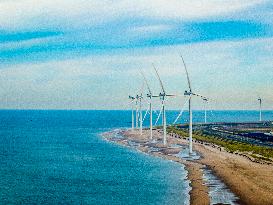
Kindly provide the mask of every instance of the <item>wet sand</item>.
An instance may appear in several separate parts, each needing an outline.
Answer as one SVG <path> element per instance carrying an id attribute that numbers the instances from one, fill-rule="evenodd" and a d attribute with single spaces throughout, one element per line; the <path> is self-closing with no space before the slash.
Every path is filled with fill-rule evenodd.
<path id="1" fill-rule="evenodd" d="M 240 197 L 241 204 L 273 205 L 273 165 L 261 164 L 250 161 L 249 159 L 239 155 L 233 154 L 213 148 L 209 146 L 202 145 L 195 143 L 194 148 L 202 153 L 203 157 L 200 161 L 204 164 L 208 165 L 215 173 L 219 177 L 220 177 L 230 189 Z"/>
<path id="2" fill-rule="evenodd" d="M 247 158 L 239 155 L 229 153 L 225 151 L 221 151 L 212 145 L 207 145 L 197 142 L 193 142 L 193 146 L 194 150 L 201 154 L 201 158 L 196 160 L 186 160 L 174 155 L 184 148 L 171 147 L 170 145 L 178 144 L 187 145 L 188 141 L 177 135 L 167 135 L 168 145 L 167 147 L 160 143 L 149 143 L 149 130 L 143 130 L 143 135 L 141 136 L 138 131 L 127 130 L 120 133 L 125 138 L 117 140 L 109 139 L 108 140 L 114 141 L 120 144 L 127 146 L 129 141 L 135 142 L 137 144 L 136 148 L 149 154 L 178 162 L 184 164 L 188 172 L 188 177 L 191 183 L 192 190 L 190 192 L 190 204 L 203 205 L 210 204 L 210 198 L 208 192 L 208 188 L 205 184 L 203 177 L 203 168 L 207 166 L 227 185 L 229 189 L 237 195 L 240 199 L 237 203 L 242 204 L 273 205 L 273 165 L 259 164 L 251 161 Z M 162 135 L 160 130 L 155 130 L 153 136 L 154 140 L 161 141 Z M 156 151 L 151 151 L 151 147 Z"/>

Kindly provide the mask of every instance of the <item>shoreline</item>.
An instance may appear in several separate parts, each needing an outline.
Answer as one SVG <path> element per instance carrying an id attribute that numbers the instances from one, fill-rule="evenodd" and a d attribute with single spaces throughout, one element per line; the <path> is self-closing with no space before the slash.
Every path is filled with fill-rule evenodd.
<path id="1" fill-rule="evenodd" d="M 204 156 L 204 158 L 200 159 L 201 163 L 209 167 L 214 173 L 217 176 L 229 187 L 229 189 L 239 197 L 239 204 L 254 204 L 273 205 L 273 166 L 266 164 L 260 164 L 240 155 L 230 153 L 222 150 L 222 151 L 217 150 L 217 148 L 213 148 L 209 146 L 194 143 L 196 149 L 200 151 Z"/>
<path id="2" fill-rule="evenodd" d="M 148 152 L 148 151 L 147 147 L 142 145 L 142 143 L 138 143 L 139 147 L 132 147 L 137 150 L 141 152 L 155 157 L 159 157 L 168 160 L 181 164 L 182 164 L 187 172 L 187 179 L 189 180 L 190 188 L 189 192 L 190 198 L 190 204 L 194 204 L 198 205 L 203 204 L 209 204 L 209 202 L 208 187 L 204 185 L 203 180 L 202 172 L 201 170 L 205 167 L 199 163 L 194 162 L 185 160 L 174 156 L 164 154 L 160 152 Z M 106 133 L 102 134 L 105 140 L 115 143 L 120 144 L 120 145 L 132 148 L 128 143 L 128 139 L 133 140 L 137 139 L 138 138 L 138 142 L 145 142 L 141 139 L 137 137 L 135 136 L 140 136 L 136 133 L 132 133 L 131 134 L 129 130 L 126 131 L 124 130 L 118 133 L 124 137 L 124 139 L 120 139 L 110 138 L 104 134 L 108 135 L 108 133 Z"/>
<path id="3" fill-rule="evenodd" d="M 176 162 L 183 164 L 188 172 L 188 180 L 190 180 L 191 191 L 189 192 L 190 196 L 190 204 L 210 204 L 209 187 L 204 182 L 203 173 L 203 169 L 207 167 L 236 195 L 240 198 L 236 201 L 233 203 L 244 204 L 261 204 L 268 205 L 273 204 L 273 166 L 271 165 L 255 163 L 243 156 L 236 154 L 229 153 L 223 150 L 221 150 L 216 146 L 204 144 L 194 140 L 193 145 L 194 150 L 201 154 L 199 159 L 191 160 L 183 159 L 174 155 L 180 149 L 172 147 L 166 147 L 159 143 L 156 143 L 151 146 L 160 148 L 162 151 L 150 151 L 148 147 L 152 144 L 148 141 L 149 131 L 144 129 L 141 137 L 138 131 L 126 130 L 119 131 L 124 138 L 118 140 L 103 136 L 107 140 L 129 147 L 128 140 L 138 144 L 135 148 L 142 152 Z M 177 144 L 188 145 L 188 141 L 181 136 L 169 134 L 167 137 L 169 145 Z M 160 130 L 154 130 L 154 139 L 159 142 L 162 139 Z"/>

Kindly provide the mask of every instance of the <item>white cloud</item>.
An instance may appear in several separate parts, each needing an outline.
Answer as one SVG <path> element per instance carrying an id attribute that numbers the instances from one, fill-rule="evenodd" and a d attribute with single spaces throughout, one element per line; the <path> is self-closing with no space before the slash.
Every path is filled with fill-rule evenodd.
<path id="1" fill-rule="evenodd" d="M 53 1 L 45 0 L 16 0 L 12 1 L 0 1 L 0 28 L 3 29 L 12 29 L 10 30 L 39 28 L 45 29 L 49 28 L 62 29 L 89 28 L 95 25 L 107 22 L 110 22 L 116 19 L 127 19 L 131 17 L 138 17 L 161 18 L 185 20 L 199 18 L 204 18 L 216 16 L 220 16 L 246 9 L 265 2 L 265 0 L 251 0 L 247 1 L 243 0 L 221 0 L 223 1 L 214 0 L 135 0 L 128 1 L 122 0 L 113 1 L 107 0 L 90 0 L 92 1 L 80 0 L 76 1 L 72 0 L 57 0 Z"/>
<path id="2" fill-rule="evenodd" d="M 176 0 L 148 0 L 150 1 L 141 0 L 139 4 L 142 9 L 144 15 L 153 17 L 174 18 L 186 19 L 191 18 L 202 18 L 206 17 L 222 15 L 241 10 L 248 8 L 260 3 L 265 2 L 261 0 L 243 1 L 239 0 L 224 0 L 220 1 L 216 0 L 188 0 L 184 1 Z"/>
<path id="3" fill-rule="evenodd" d="M 171 29 L 172 27 L 170 25 L 166 25 L 162 24 L 160 25 L 156 25 L 140 26 L 134 27 L 129 29 L 129 33 L 132 35 L 133 34 L 140 35 L 144 35 L 149 33 L 149 35 L 158 33 L 165 32 Z"/>
<path id="4" fill-rule="evenodd" d="M 132 94 L 140 88 L 141 76 L 138 72 L 139 67 L 144 70 L 151 87 L 156 94 L 160 91 L 159 84 L 152 69 L 151 64 L 155 62 L 166 88 L 169 93 L 182 93 L 187 87 L 186 78 L 179 54 L 182 53 L 187 63 L 194 90 L 209 97 L 214 109 L 256 109 L 255 98 L 259 95 L 265 98 L 264 108 L 272 109 L 272 92 L 273 88 L 272 79 L 273 75 L 272 50 L 268 50 L 268 46 L 273 44 L 273 38 L 252 40 L 212 42 L 171 47 L 167 46 L 153 48 L 135 49 L 133 53 L 126 50 L 118 54 L 103 54 L 65 60 L 51 61 L 44 63 L 13 65 L 9 68 L 0 70 L 0 95 L 2 99 L 0 103 L 1 108 L 11 108 L 15 106 L 22 108 L 59 108 L 118 109 L 129 108 L 128 105 L 124 107 L 128 94 Z M 179 108 L 184 101 L 180 99 L 170 100 L 168 104 L 169 108 Z M 201 108 L 203 103 L 196 98 L 194 109 Z"/>
<path id="5" fill-rule="evenodd" d="M 26 40 L 12 42 L 5 42 L 0 44 L 0 50 L 2 51 L 16 49 L 25 48 L 29 48 L 35 45 L 44 45 L 57 40 L 60 40 L 60 38 L 56 37 L 44 37 L 42 38 L 38 38 Z"/>
<path id="6" fill-rule="evenodd" d="M 194 89 L 198 92 L 208 96 L 213 99 L 215 108 L 219 109 L 226 108 L 255 108 L 250 99 L 257 95 L 268 96 L 264 107 L 272 109 L 272 74 L 272 51 L 273 39 L 251 39 L 240 41 L 227 41 L 189 44 L 185 45 L 127 49 L 107 52 L 107 54 L 93 55 L 65 60 L 51 61 L 40 63 L 13 64 L 9 68 L 4 69 L 5 64 L 0 66 L 0 108 L 75 108 L 122 109 L 129 93 L 134 93 L 140 86 L 141 77 L 138 72 L 139 67 L 144 69 L 151 86 L 155 93 L 159 92 L 159 85 L 151 66 L 153 62 L 158 69 L 167 90 L 171 93 L 182 93 L 187 87 L 185 75 L 179 55 L 182 52 L 188 66 Z M 225 16 L 232 16 L 268 1 L 262 0 L 205 0 L 138 0 L 127 1 L 119 0 L 114 2 L 109 0 L 57 0 L 53 1 L 45 0 L 0 0 L 0 30 L 7 31 L 48 30 L 46 29 L 68 31 L 65 36 L 61 36 L 24 40 L 20 42 L 9 42 L 0 44 L 0 50 L 10 50 L 18 48 L 28 48 L 34 45 L 48 44 L 52 41 L 65 45 L 71 41 L 75 42 L 79 39 L 85 41 L 99 37 L 96 33 L 90 37 L 90 33 L 81 30 L 89 29 L 104 23 L 109 23 L 109 27 L 114 25 L 119 26 L 119 22 L 129 21 L 130 26 L 123 28 L 117 36 L 113 36 L 109 28 L 111 40 L 116 41 L 119 35 L 130 41 L 127 35 L 155 35 L 160 32 L 169 31 L 172 25 L 168 20 L 178 21 L 197 20 Z M 170 108 L 178 108 L 181 104 L 181 100 L 169 101 Z M 142 22 L 132 23 L 132 18 L 146 19 Z M 195 108 L 200 108 L 200 101 L 195 100 Z M 80 28 L 80 35 L 72 36 Z M 98 28 L 104 31 L 106 27 L 102 26 Z M 183 36 L 188 35 L 185 30 Z"/>

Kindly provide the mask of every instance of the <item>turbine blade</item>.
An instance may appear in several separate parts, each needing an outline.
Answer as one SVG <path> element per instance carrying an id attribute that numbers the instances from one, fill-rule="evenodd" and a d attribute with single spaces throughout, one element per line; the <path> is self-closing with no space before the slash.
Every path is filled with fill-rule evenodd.
<path id="1" fill-rule="evenodd" d="M 168 94 L 164 96 L 171 97 L 175 97 L 179 95 L 170 94 Z"/>
<path id="2" fill-rule="evenodd" d="M 153 63 L 152 65 L 156 73 L 158 79 L 160 83 L 161 87 L 163 93 L 166 93 L 162 82 L 159 75 L 157 70 L 154 65 Z"/>
<path id="3" fill-rule="evenodd" d="M 149 107 L 146 111 L 144 116 L 142 122 L 143 123 L 149 110 Z"/>
<path id="4" fill-rule="evenodd" d="M 149 101 L 145 98 L 141 99 L 146 103 L 149 104 L 151 102 Z"/>
<path id="5" fill-rule="evenodd" d="M 193 93 L 191 94 L 199 97 L 200 97 L 204 100 L 208 101 L 208 98 L 199 94 Z"/>
<path id="6" fill-rule="evenodd" d="M 189 76 L 185 62 L 182 55 L 181 54 L 181 58 L 186 72 L 187 77 L 188 85 L 190 92 L 192 91 L 191 84 Z"/>
<path id="7" fill-rule="evenodd" d="M 141 92 L 140 90 L 141 97 L 142 97 L 145 83 L 143 82 L 142 81 Z"/>
<path id="8" fill-rule="evenodd" d="M 163 106 L 162 106 L 160 111 L 158 115 L 156 120 L 155 125 L 157 125 L 157 121 L 158 122 L 160 117 L 162 113 Z"/>
<path id="9" fill-rule="evenodd" d="M 140 72 L 143 77 L 144 80 L 148 89 L 149 94 L 152 95 L 152 93 L 147 80 L 144 74 L 140 68 L 139 70 Z"/>
<path id="10" fill-rule="evenodd" d="M 177 117 L 173 123 L 173 124 L 177 124 L 176 123 L 179 119 L 183 113 L 185 109 L 185 107 L 189 99 L 187 99 L 184 104 L 180 112 Z"/>
<path id="11" fill-rule="evenodd" d="M 133 100 L 135 99 L 131 100 L 128 102 L 122 103 L 122 105 L 120 106 L 124 107 L 122 108 L 127 107 L 132 104 L 135 100 Z"/>

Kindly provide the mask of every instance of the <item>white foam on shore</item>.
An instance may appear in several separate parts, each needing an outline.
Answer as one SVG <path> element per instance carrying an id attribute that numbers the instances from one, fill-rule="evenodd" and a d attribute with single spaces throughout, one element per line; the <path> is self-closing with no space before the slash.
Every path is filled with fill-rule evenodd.
<path id="1" fill-rule="evenodd" d="M 205 168 L 203 171 L 203 177 L 205 184 L 209 189 L 210 204 L 224 204 L 237 205 L 237 202 L 239 199 L 218 177 L 213 174 L 212 170 Z M 189 149 L 187 145 L 179 144 L 171 144 L 169 148 L 183 148 L 178 154 L 170 154 L 185 160 L 196 160 L 200 159 L 201 155 L 199 152 L 194 152 L 191 154 L 189 154 Z M 188 178 L 188 172 L 185 168 L 185 165 L 172 160 L 168 160 L 180 164 L 181 168 L 183 172 L 182 180 L 186 183 L 186 189 L 182 190 L 186 195 L 187 197 L 183 203 L 183 204 L 188 205 L 190 204 L 190 192 L 192 188 L 190 184 L 190 180 Z M 128 141 L 128 145 L 132 148 L 145 154 L 155 156 L 151 152 L 160 152 L 161 148 L 150 146 L 148 146 L 148 152 L 142 152 L 139 148 L 141 143 L 129 140 Z M 113 139 L 117 138 L 121 139 L 125 137 L 121 134 L 121 130 L 115 130 L 111 138 Z M 152 144 L 156 144 L 159 140 L 152 142 Z"/>
<path id="2" fill-rule="evenodd" d="M 213 174 L 212 170 L 208 169 L 209 168 L 204 168 L 203 171 L 203 178 L 205 182 L 209 189 L 210 203 L 211 204 L 224 204 L 237 205 L 236 201 L 237 201 L 240 199 L 232 192 L 228 188 L 217 176 Z"/>
<path id="3" fill-rule="evenodd" d="M 147 153 L 142 151 L 136 148 L 140 147 L 140 143 L 129 140 L 126 142 L 128 143 L 128 147 L 132 148 L 137 151 L 143 154 L 158 158 L 164 159 L 172 162 L 173 163 L 179 164 L 180 168 L 181 166 L 181 171 L 183 174 L 180 179 L 183 181 L 184 181 L 186 188 L 182 190 L 181 190 L 186 196 L 183 201 L 183 205 L 190 205 L 190 192 L 192 189 L 191 185 L 189 184 L 191 183 L 189 179 L 188 178 L 188 172 L 185 168 L 185 165 L 172 160 L 166 159 L 168 158 L 163 158 L 152 155 L 151 152 L 156 152 L 160 151 L 160 148 L 152 147 L 147 148 L 149 149 Z M 115 141 L 121 140 L 125 138 L 124 137 L 121 133 L 122 130 L 120 129 L 116 129 L 106 133 L 102 133 L 103 138 L 111 142 L 116 143 Z M 154 140 L 150 143 L 154 144 L 158 143 L 158 140 Z M 180 145 L 176 146 L 177 147 L 180 147 Z M 175 147 L 175 146 L 174 144 L 173 147 Z"/>
<path id="4" fill-rule="evenodd" d="M 175 156 L 182 159 L 187 160 L 195 160 L 200 159 L 200 155 L 196 152 L 193 151 L 190 155 L 189 152 L 189 148 L 185 147 L 187 148 L 183 148 L 179 153 L 174 155 Z"/>

